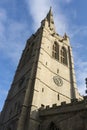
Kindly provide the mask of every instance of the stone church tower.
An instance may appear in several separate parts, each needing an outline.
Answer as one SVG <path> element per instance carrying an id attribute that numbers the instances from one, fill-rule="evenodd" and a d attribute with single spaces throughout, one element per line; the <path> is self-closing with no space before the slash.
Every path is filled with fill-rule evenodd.
<path id="1" fill-rule="evenodd" d="M 45 19 L 41 22 L 41 26 L 37 31 L 37 32 L 30 37 L 27 41 L 26 46 L 21 57 L 14 79 L 8 94 L 5 104 L 1 113 L 0 122 L 0 130 L 39 130 L 40 118 L 39 120 L 38 111 L 41 107 L 54 104 L 60 105 L 62 101 L 65 101 L 70 104 L 71 100 L 78 98 L 77 99 L 81 100 L 81 97 L 78 92 L 76 84 L 74 68 L 74 65 L 72 53 L 72 49 L 70 45 L 69 37 L 65 34 L 63 37 L 56 33 L 54 24 L 53 15 L 51 9 L 50 9 Z"/>

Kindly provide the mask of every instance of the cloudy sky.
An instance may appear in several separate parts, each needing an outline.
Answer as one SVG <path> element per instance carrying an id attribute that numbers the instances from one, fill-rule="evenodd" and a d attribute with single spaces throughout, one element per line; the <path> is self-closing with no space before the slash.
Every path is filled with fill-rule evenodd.
<path id="1" fill-rule="evenodd" d="M 22 51 L 24 48 L 26 41 L 30 36 L 30 35 L 36 31 L 40 25 L 41 20 L 44 18 L 49 10 L 50 6 L 52 6 L 52 10 L 53 10 L 55 24 L 57 33 L 58 33 L 63 36 L 65 32 L 69 35 L 71 44 L 72 45 L 74 58 L 75 64 L 76 76 L 79 92 L 83 95 L 85 91 L 85 79 L 87 76 L 87 46 L 86 48 L 87 42 L 86 43 L 87 35 L 87 0 L 0 0 L 0 112 L 2 108 L 2 107 L 9 89 L 18 64 Z"/>

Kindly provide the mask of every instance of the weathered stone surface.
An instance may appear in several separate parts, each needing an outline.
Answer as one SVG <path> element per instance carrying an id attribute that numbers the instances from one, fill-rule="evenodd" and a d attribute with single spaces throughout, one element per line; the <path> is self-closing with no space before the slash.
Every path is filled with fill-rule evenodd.
<path id="1" fill-rule="evenodd" d="M 39 111 L 40 119 L 42 120 L 40 126 L 41 129 L 39 130 L 43 130 L 45 129 L 49 130 L 51 123 L 54 123 L 57 129 L 58 130 L 67 130 L 65 129 L 70 130 L 87 130 L 87 103 L 86 105 L 85 100 L 81 101 L 76 103 L 78 104 L 70 103 L 71 104 L 66 104 L 66 106 L 58 106 L 55 108 L 51 107 L 53 108 L 49 108 L 49 110 L 46 109 L 42 110 Z"/>
<path id="2" fill-rule="evenodd" d="M 80 120 L 81 117 L 79 115 L 75 115 L 72 110 L 70 111 L 71 106 L 66 107 L 66 103 L 70 103 L 72 101 L 74 103 L 73 110 L 76 109 L 75 106 L 77 103 L 77 99 L 82 101 L 82 97 L 79 94 L 77 89 L 75 75 L 74 68 L 74 64 L 73 60 L 72 51 L 70 44 L 69 37 L 65 34 L 63 37 L 56 33 L 54 23 L 53 16 L 51 8 L 45 19 L 41 22 L 41 26 L 37 31 L 37 32 L 30 37 L 27 41 L 26 46 L 24 50 L 18 65 L 17 70 L 15 74 L 13 82 L 10 89 L 2 111 L 0 117 L 0 130 L 37 130 L 41 129 L 45 130 L 45 128 L 48 129 L 47 123 L 49 125 L 51 119 L 49 118 L 45 120 L 42 119 L 40 114 L 40 118 L 38 113 L 39 109 L 44 109 L 43 105 L 44 106 L 47 106 L 44 115 L 46 119 L 47 117 L 47 112 L 56 120 L 54 121 L 60 122 L 55 125 L 56 124 L 51 123 L 52 127 L 54 126 L 58 128 L 58 127 L 63 129 L 66 125 L 67 124 L 66 128 L 70 130 L 74 129 L 74 123 L 76 123 L 76 121 L 74 122 L 73 123 L 74 117 L 70 118 L 70 116 L 74 114 L 76 118 L 76 119 Z M 59 115 L 55 117 L 53 114 L 51 114 L 57 111 L 58 112 L 59 110 Z M 57 106 L 61 104 L 62 101 L 62 107 L 57 108 L 56 110 Z M 64 121 L 59 121 L 66 118 L 68 118 L 67 121 L 63 120 Z M 51 104 L 54 104 L 52 109 L 50 109 L 49 107 L 53 105 Z M 71 126 L 70 122 L 73 122 Z M 63 112 L 61 113 L 61 108 Z M 40 122 L 43 121 L 42 123 Z M 71 127 L 70 129 L 68 128 Z"/>

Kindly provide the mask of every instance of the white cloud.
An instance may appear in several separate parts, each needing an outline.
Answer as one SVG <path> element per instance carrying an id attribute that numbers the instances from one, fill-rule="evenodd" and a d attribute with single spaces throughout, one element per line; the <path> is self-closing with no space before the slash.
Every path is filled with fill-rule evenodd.
<path id="1" fill-rule="evenodd" d="M 59 2 L 66 3 L 68 4 L 72 2 L 72 0 L 58 0 Z"/>
<path id="2" fill-rule="evenodd" d="M 1 8 L 0 11 L 0 39 L 4 39 L 4 34 L 5 30 L 4 23 L 7 18 L 6 11 L 5 10 Z"/>
<path id="3" fill-rule="evenodd" d="M 31 15 L 34 21 L 34 29 L 37 29 L 40 24 L 40 23 L 46 15 L 49 9 L 51 4 L 50 0 L 37 0 L 39 1 L 35 0 L 26 0 L 28 6 L 29 12 Z"/>
<path id="4" fill-rule="evenodd" d="M 7 56 L 8 59 L 9 57 L 11 61 L 16 65 L 18 61 L 25 44 L 25 40 L 28 38 L 25 36 L 29 35 L 28 26 L 26 23 L 20 22 L 19 22 L 15 20 L 14 21 L 9 19 L 9 23 L 6 21 L 8 21 L 8 17 L 5 10 L 4 9 L 0 9 L 0 17 L 1 15 L 0 20 L 0 51 L 1 51 L 3 55 Z"/>
<path id="5" fill-rule="evenodd" d="M 0 73 L 1 79 L 3 76 L 3 79 L 0 80 L 0 91 L 1 89 L 0 94 L 0 109 L 4 102 L 3 100 L 5 100 L 9 86 L 13 76 L 11 75 L 12 73 L 12 69 L 13 68 L 15 69 L 16 65 L 17 66 L 19 58 L 20 58 L 21 53 L 24 48 L 25 44 L 25 42 L 27 39 L 29 35 L 28 25 L 24 22 L 25 23 L 18 21 L 17 20 L 17 19 L 14 20 L 10 18 L 10 17 L 9 15 L 9 19 L 7 14 L 5 10 L 6 9 L 0 9 L 0 58 L 2 59 L 3 63 L 0 63 L 0 66 L 2 70 L 1 71 L 1 75 Z M 7 69 L 2 69 L 4 68 L 7 67 L 9 69 L 11 69 L 10 71 L 11 71 L 9 74 L 6 74 L 8 71 Z M 8 78 L 4 77 L 5 75 L 9 75 L 6 77 L 10 77 Z M 13 66 L 10 68 L 9 64 Z"/>
<path id="6" fill-rule="evenodd" d="M 68 32 L 68 22 L 66 17 L 65 17 L 61 11 L 61 8 L 59 6 L 60 0 L 59 0 L 55 2 L 56 1 L 44 0 L 38 0 L 38 3 L 37 0 L 26 0 L 28 6 L 29 12 L 30 13 L 32 17 L 34 22 L 34 27 L 33 25 L 34 30 L 38 28 L 39 25 L 40 27 L 40 23 L 46 16 L 46 15 L 48 12 L 50 8 L 50 6 L 52 6 L 54 13 L 53 11 L 54 16 L 54 20 L 56 27 L 58 31 L 58 33 L 63 34 L 66 32 Z M 66 0 L 66 2 L 70 2 L 70 0 Z"/>
<path id="7" fill-rule="evenodd" d="M 80 26 L 76 25 L 75 27 L 73 24 L 73 28 L 72 26 L 70 34 L 71 38 L 73 38 L 77 35 L 81 36 L 80 35 L 82 36 L 80 37 L 84 36 L 87 36 L 87 26 Z"/>
<path id="8" fill-rule="evenodd" d="M 1 88 L 0 91 L 0 97 L 2 97 L 3 95 L 6 96 L 8 92 L 5 88 Z M 0 98 L 0 99 L 1 99 L 2 98 Z"/>
<path id="9" fill-rule="evenodd" d="M 4 88 L 0 88 L 0 112 L 1 112 L 4 102 L 5 99 L 7 95 L 8 91 Z"/>
<path id="10" fill-rule="evenodd" d="M 84 46 L 80 43 L 78 43 L 74 42 L 76 43 L 73 42 L 72 48 L 75 49 L 80 49 Z"/>
<path id="11" fill-rule="evenodd" d="M 64 0 L 65 2 L 69 3 L 73 0 Z"/>
<path id="12" fill-rule="evenodd" d="M 85 94 L 86 85 L 85 84 L 85 79 L 87 76 L 87 62 L 81 59 L 77 59 L 76 66 L 76 73 L 77 81 L 80 93 L 83 94 Z"/>
<path id="13" fill-rule="evenodd" d="M 7 19 L 7 15 L 5 10 L 2 8 L 0 8 L 0 22 L 3 21 L 5 21 Z"/>
<path id="14" fill-rule="evenodd" d="M 62 35 L 66 32 L 67 34 L 68 30 L 68 22 L 65 16 L 60 13 L 58 14 L 55 13 L 54 15 L 55 19 L 55 23 L 56 27 L 58 33 Z"/>

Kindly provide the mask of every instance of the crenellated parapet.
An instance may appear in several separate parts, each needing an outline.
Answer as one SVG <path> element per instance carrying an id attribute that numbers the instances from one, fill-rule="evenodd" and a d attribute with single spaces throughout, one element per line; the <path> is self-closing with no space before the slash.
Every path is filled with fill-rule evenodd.
<path id="1" fill-rule="evenodd" d="M 44 112 L 51 113 L 51 114 L 56 111 L 57 112 L 59 113 L 64 112 L 69 112 L 78 111 L 83 109 L 86 110 L 87 108 L 87 97 L 86 95 L 82 101 L 80 101 L 77 99 L 73 99 L 72 98 L 71 103 L 66 103 L 66 101 L 61 102 L 61 105 L 54 104 L 50 105 L 48 105 L 44 106 L 44 105 L 39 108 L 40 115 L 44 115 Z M 49 112 L 52 111 L 54 112 Z"/>

